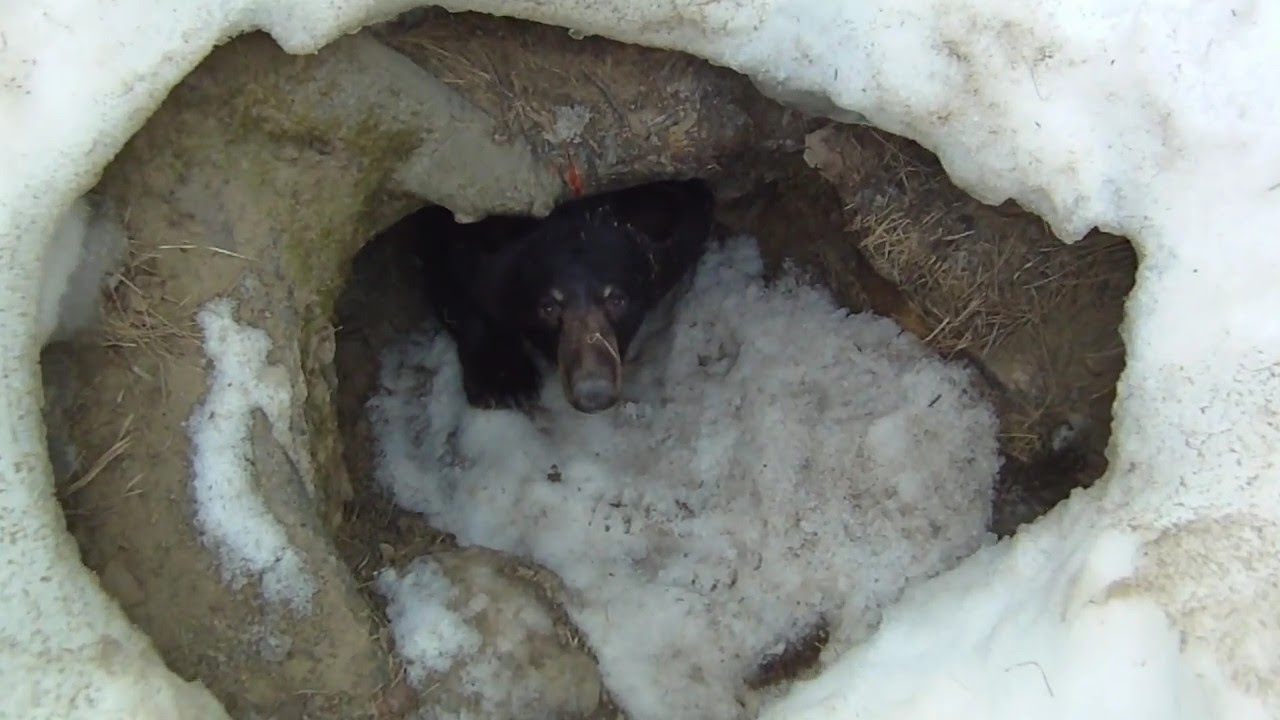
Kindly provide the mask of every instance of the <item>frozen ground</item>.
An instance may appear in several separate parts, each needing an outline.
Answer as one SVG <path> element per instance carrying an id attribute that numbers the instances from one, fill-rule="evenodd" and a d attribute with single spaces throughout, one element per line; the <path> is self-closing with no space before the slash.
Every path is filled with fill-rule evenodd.
<path id="1" fill-rule="evenodd" d="M 826 618 L 837 650 L 863 637 L 908 581 L 946 570 L 984 542 L 990 489 L 998 464 L 994 414 L 974 391 L 966 370 L 938 359 L 889 320 L 840 311 L 825 293 L 790 276 L 766 287 L 754 240 L 744 236 L 708 254 L 676 312 L 669 337 L 658 336 L 631 391 L 633 401 L 600 416 L 584 416 L 567 407 L 555 382 L 542 394 L 548 409 L 535 415 L 471 410 L 463 398 L 456 355 L 448 337 L 429 329 L 388 350 L 383 359 L 383 390 L 369 404 L 380 460 L 378 478 L 401 503 L 465 543 L 485 545 L 536 560 L 560 574 L 571 590 L 568 610 L 599 655 L 606 683 L 637 720 L 674 717 L 741 718 L 736 696 L 765 654 Z M 409 588 L 422 601 L 441 588 L 420 570 Z M 397 628 L 397 637 L 455 638 L 466 633 L 442 628 L 431 635 Z M 427 659 L 459 643 L 407 652 Z M 393 603 L 392 621 L 421 623 L 419 615 L 407 616 Z"/>

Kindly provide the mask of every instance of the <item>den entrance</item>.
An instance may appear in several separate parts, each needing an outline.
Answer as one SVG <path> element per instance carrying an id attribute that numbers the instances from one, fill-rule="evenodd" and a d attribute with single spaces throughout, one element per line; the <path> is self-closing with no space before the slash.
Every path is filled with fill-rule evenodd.
<path id="1" fill-rule="evenodd" d="M 44 361 L 63 504 L 85 560 L 180 674 L 202 680 L 240 717 L 742 717 L 872 633 L 882 610 L 909 582 L 945 571 L 995 534 L 1009 535 L 1103 473 L 1114 387 L 1125 360 L 1118 329 L 1136 260 L 1126 240 L 1098 232 L 1068 247 L 1017 206 L 986 207 L 951 185 L 934 157 L 913 143 L 870 128 L 834 124 L 765 99 L 743 77 L 686 56 L 623 45 L 519 21 L 419 10 L 307 58 L 288 58 L 261 36 L 237 39 L 196 69 L 108 171 L 98 191 L 119 209 L 130 241 L 127 263 L 111 286 L 102 331 L 48 348 Z M 396 233 L 397 221 L 434 202 L 460 209 L 461 220 L 546 209 L 570 197 L 688 176 L 706 179 L 716 196 L 714 241 L 636 362 L 629 394 L 609 412 L 583 416 L 548 394 L 529 412 L 482 411 L 465 403 L 454 348 L 429 308 L 413 247 L 431 227 Z M 237 297 L 236 319 L 271 338 L 263 366 L 284 368 L 292 391 L 292 445 L 264 410 L 247 419 L 242 439 L 259 492 L 321 581 L 308 611 L 276 608 L 252 578 L 229 589 L 191 491 L 188 421 L 207 395 L 211 353 L 199 310 L 222 293 Z M 450 101 L 407 108 L 362 79 L 402 77 L 414 88 L 430 77 Z M 464 147 L 460 158 L 405 163 L 416 141 Z M 329 99 L 337 87 L 378 110 L 354 119 Z M 420 140 L 434 117 L 448 132 Z"/>

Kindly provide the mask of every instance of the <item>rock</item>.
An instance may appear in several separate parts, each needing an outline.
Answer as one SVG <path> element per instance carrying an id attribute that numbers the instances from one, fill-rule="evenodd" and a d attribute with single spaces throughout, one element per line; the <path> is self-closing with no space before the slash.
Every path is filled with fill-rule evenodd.
<path id="1" fill-rule="evenodd" d="M 487 718 L 601 718 L 618 716 L 603 685 L 594 657 L 556 601 L 564 592 L 558 580 L 548 571 L 522 566 L 504 554 L 479 547 L 435 553 L 414 560 L 399 570 L 386 571 L 395 576 L 409 575 L 426 562 L 427 572 L 440 573 L 452 587 L 446 604 L 455 622 L 465 623 L 474 640 L 471 647 L 454 658 L 446 671 L 429 673 L 421 682 L 418 718 L 482 717 Z M 425 597 L 427 603 L 439 603 L 445 598 Z M 411 658 L 413 648 L 401 648 Z M 388 611 L 394 617 L 397 608 Z"/>
<path id="2" fill-rule="evenodd" d="M 801 148 L 806 118 L 759 94 L 748 78 L 690 55 L 620 43 L 599 37 L 572 38 L 561 28 L 472 13 L 450 13 L 433 7 L 369 30 L 496 118 L 499 137 L 525 141 L 565 178 L 574 175 L 584 191 L 590 193 L 665 177 L 713 177 L 721 196 L 749 191 L 760 177 L 760 154 Z"/>

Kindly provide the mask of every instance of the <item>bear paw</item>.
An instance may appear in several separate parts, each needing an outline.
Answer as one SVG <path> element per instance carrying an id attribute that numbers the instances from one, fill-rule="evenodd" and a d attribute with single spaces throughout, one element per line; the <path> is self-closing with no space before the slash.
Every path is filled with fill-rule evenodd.
<path id="1" fill-rule="evenodd" d="M 463 384 L 468 403 L 477 408 L 486 409 L 519 409 L 526 408 L 537 400 L 540 393 L 541 375 L 533 363 L 523 356 L 495 358 L 473 356 L 463 361 Z"/>

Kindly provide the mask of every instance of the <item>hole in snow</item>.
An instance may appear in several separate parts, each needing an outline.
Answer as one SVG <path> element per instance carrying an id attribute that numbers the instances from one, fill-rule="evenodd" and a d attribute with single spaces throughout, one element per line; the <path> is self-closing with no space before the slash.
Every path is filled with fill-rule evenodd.
<path id="1" fill-rule="evenodd" d="M 1136 263 L 1128 242 L 1099 232 L 1069 247 L 1016 206 L 984 207 L 951 185 L 934 157 L 910 142 L 864 127 L 839 126 L 776 105 L 736 74 L 678 54 L 637 48 L 516 21 L 427 9 L 339 41 L 314 56 L 287 57 L 262 36 L 238 38 L 213 53 L 172 95 L 106 171 L 96 192 L 129 239 L 124 265 L 110 274 L 102 326 L 52 343 L 43 354 L 50 446 L 66 516 L 86 563 L 181 675 L 203 680 L 236 715 L 349 717 L 374 703 L 384 718 L 420 705 L 459 716 L 741 717 L 864 638 L 906 583 L 951 567 L 993 532 L 1006 535 L 1102 474 L 1114 388 L 1125 359 L 1117 329 Z M 567 409 L 553 381 L 539 413 L 481 412 L 465 404 L 451 341 L 436 329 L 409 246 L 424 234 L 382 233 L 423 202 L 485 198 L 473 215 L 531 205 L 536 182 L 581 183 L 591 192 L 693 174 L 708 179 L 717 195 L 716 237 L 671 317 L 626 375 L 634 381 L 619 406 L 591 417 Z M 90 222 L 85 248 L 112 244 Z"/>

